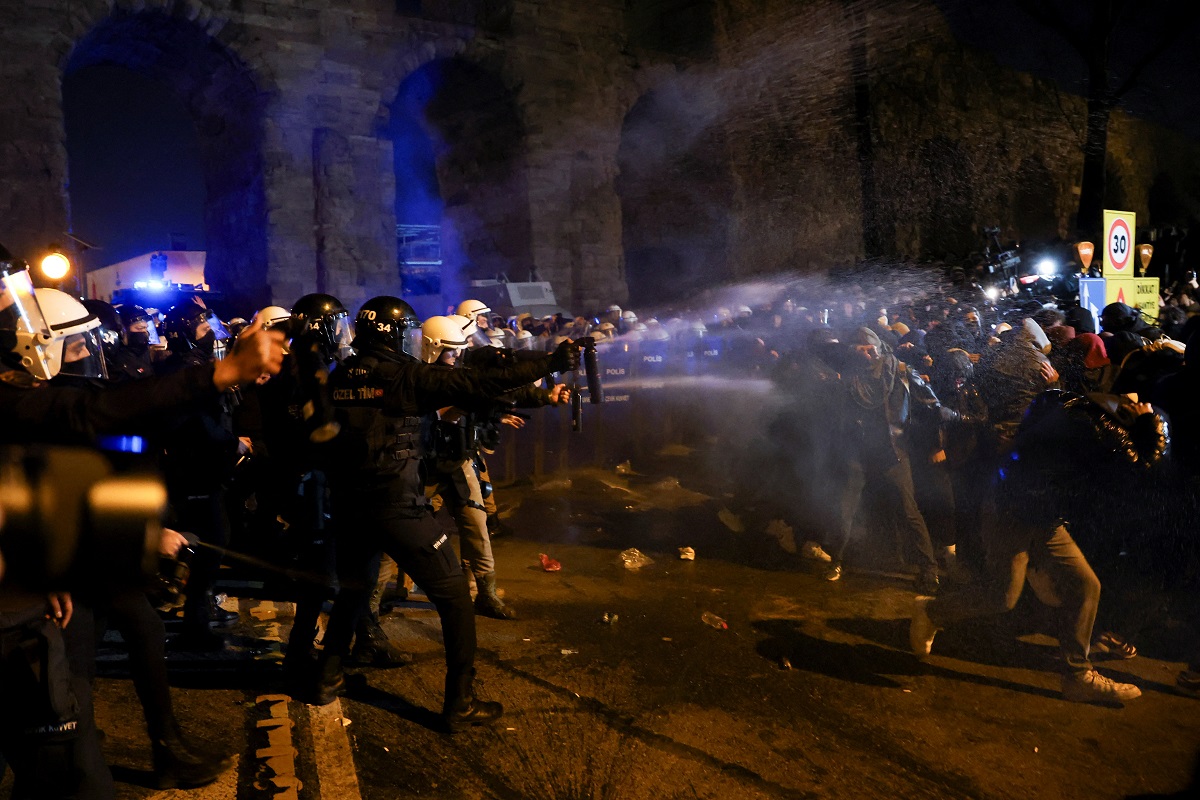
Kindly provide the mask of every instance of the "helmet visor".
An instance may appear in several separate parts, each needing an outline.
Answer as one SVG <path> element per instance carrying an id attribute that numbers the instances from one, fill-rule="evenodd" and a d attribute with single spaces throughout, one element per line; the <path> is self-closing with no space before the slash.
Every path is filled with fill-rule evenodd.
<path id="1" fill-rule="evenodd" d="M 126 329 L 128 334 L 139 333 L 144 333 L 147 338 L 147 344 L 152 347 L 165 344 L 161 341 L 154 319 L 149 315 L 143 316 L 138 316 L 129 323 Z"/>
<path id="2" fill-rule="evenodd" d="M 346 313 L 340 313 L 335 318 L 334 341 L 336 356 L 339 361 L 343 360 L 352 354 L 351 342 L 354 338 L 354 329 L 353 322 Z"/>
<path id="3" fill-rule="evenodd" d="M 107 379 L 108 375 L 103 349 L 102 328 L 98 326 L 85 331 L 69 334 L 62 339 L 61 363 L 58 374 L 97 379 Z"/>
<path id="4" fill-rule="evenodd" d="M 232 338 L 232 336 L 226 327 L 214 312 L 207 315 L 206 319 L 215 335 L 216 339 L 219 341 Z"/>
<path id="5" fill-rule="evenodd" d="M 50 334 L 49 326 L 44 317 L 39 306 L 28 269 L 0 272 L 0 312 L 4 313 L 5 328 L 11 329 L 30 334 Z"/>
<path id="6" fill-rule="evenodd" d="M 53 376 L 51 347 L 53 339 L 47 322 L 38 303 L 28 270 L 12 268 L 8 263 L 0 271 L 0 329 L 16 330 L 16 345 L 14 349 L 26 369 L 38 378 L 47 379 Z"/>
<path id="7" fill-rule="evenodd" d="M 420 360 L 422 359 L 422 346 L 423 336 L 420 326 L 412 326 L 404 329 L 401 335 L 400 347 L 402 352 L 413 358 Z"/>

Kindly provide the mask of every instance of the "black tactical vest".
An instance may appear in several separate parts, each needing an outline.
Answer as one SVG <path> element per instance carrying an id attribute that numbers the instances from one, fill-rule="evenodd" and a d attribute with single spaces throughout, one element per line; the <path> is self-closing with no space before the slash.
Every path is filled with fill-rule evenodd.
<path id="1" fill-rule="evenodd" d="M 330 376 L 332 400 L 343 426 L 343 434 L 355 445 L 346 451 L 345 462 L 329 472 L 330 483 L 336 488 L 358 496 L 360 501 L 387 506 L 403 514 L 420 515 L 426 507 L 424 470 L 422 466 L 424 417 L 403 415 L 387 408 L 397 403 L 386 403 L 386 391 L 395 389 L 395 381 L 405 365 L 369 355 L 349 359 Z"/>

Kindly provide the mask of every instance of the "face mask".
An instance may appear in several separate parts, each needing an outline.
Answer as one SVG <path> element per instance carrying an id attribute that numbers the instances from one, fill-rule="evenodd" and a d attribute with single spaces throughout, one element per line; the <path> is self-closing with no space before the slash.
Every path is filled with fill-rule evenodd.
<path id="1" fill-rule="evenodd" d="M 136 353 L 140 354 L 145 353 L 149 346 L 149 336 L 148 332 L 142 331 L 131 331 L 126 334 L 127 343 L 126 347 Z"/>
<path id="2" fill-rule="evenodd" d="M 211 330 L 195 342 L 196 347 L 207 355 L 212 356 L 214 351 L 216 340 L 216 336 L 215 332 Z"/>

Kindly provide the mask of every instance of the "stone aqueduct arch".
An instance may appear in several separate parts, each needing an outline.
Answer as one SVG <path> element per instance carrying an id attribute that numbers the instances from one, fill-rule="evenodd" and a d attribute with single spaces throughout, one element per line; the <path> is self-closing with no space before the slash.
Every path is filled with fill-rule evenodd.
<path id="1" fill-rule="evenodd" d="M 77 40 L 62 71 L 65 76 L 76 70 L 99 64 L 114 64 L 143 74 L 170 88 L 190 114 L 198 135 L 207 197 L 204 223 L 208 251 L 206 273 L 208 282 L 225 290 L 237 304 L 257 306 L 267 302 L 266 281 L 267 245 L 261 138 L 264 94 L 259 90 L 258 79 L 230 48 L 218 44 L 204 28 L 187 19 L 156 12 L 132 13 L 117 9 Z"/>
<path id="2" fill-rule="evenodd" d="M 523 125 L 531 107 L 546 120 L 539 98 L 522 96 L 532 81 L 494 39 L 480 45 L 481 33 L 470 26 L 405 17 L 378 0 L 350 0 L 327 9 L 268 10 L 256 17 L 231 0 L 66 0 L 13 10 L 16 21 L 0 28 L 0 44 L 14 49 L 33 40 L 49 43 L 36 55 L 28 53 L 23 61 L 37 65 L 6 99 L 0 96 L 0 210 L 5 216 L 5 243 L 18 252 L 33 253 L 70 228 L 70 205 L 60 85 L 67 71 L 98 63 L 113 63 L 143 72 L 173 88 L 195 119 L 202 147 L 209 198 L 205 226 L 210 245 L 210 282 L 244 303 L 287 302 L 317 289 L 336 293 L 350 306 L 380 292 L 398 293 L 394 228 L 394 175 L 390 141 L 381 136 L 393 95 L 406 78 L 426 65 L 440 61 L 473 64 L 494 73 L 510 92 Z M 559 297 L 568 303 L 623 296 L 619 260 L 598 257 L 600 243 L 585 236 L 579 264 L 559 267 L 576 246 L 568 220 L 595 217 L 587 203 L 564 210 L 561 198 L 575 192 L 569 181 L 540 190 L 537 198 L 522 196 L 535 177 L 577 175 L 578 153 L 543 136 L 535 165 L 522 163 L 516 195 L 506 201 L 528 232 L 501 242 L 475 241 L 472 246 L 513 258 L 517 270 L 538 258 L 555 262 L 541 275 L 558 283 Z M 373 14 L 372 29 L 356 29 L 364 17 Z M 605 222 L 600 235 L 612 238 L 611 223 Z M 479 272 L 496 271 L 484 263 Z"/>

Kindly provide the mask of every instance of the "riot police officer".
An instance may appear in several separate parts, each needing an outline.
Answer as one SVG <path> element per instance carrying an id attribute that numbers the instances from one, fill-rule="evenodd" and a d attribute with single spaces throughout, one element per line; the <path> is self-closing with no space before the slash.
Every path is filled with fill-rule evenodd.
<path id="1" fill-rule="evenodd" d="M 38 304 L 26 265 L 0 246 L 0 413 L 7 422 L 0 431 L 2 443 L 39 443 L 88 444 L 96 434 L 124 433 L 128 426 L 195 400 L 215 397 L 219 391 L 279 369 L 279 342 L 254 330 L 232 357 L 221 364 L 185 369 L 172 376 L 97 392 L 49 385 L 65 363 L 79 375 L 92 374 L 95 320 L 85 311 L 51 328 Z M 112 795 L 111 779 L 101 759 L 91 717 L 91 696 L 85 672 L 68 669 L 62 634 L 72 619 L 67 595 L 57 596 L 53 610 L 59 617 L 46 617 L 43 600 L 4 586 L 0 587 L 0 709 L 0 746 L 17 774 L 16 796 L 105 798 Z M 37 651 L 45 656 L 32 665 L 22 663 L 22 655 Z M 66 307 L 56 295 L 50 300 Z"/>
<path id="2" fill-rule="evenodd" d="M 412 308 L 398 297 L 382 296 L 367 301 L 357 314 L 353 356 L 331 375 L 329 385 L 342 429 L 330 455 L 337 467 L 329 470 L 337 540 L 340 592 L 329 621 L 319 665 L 319 679 L 310 699 L 319 704 L 331 703 L 343 685 L 341 670 L 365 595 L 374 586 L 370 566 L 373 556 L 382 549 L 425 590 L 441 618 L 447 665 L 443 719 L 449 731 L 492 720 L 503 713 L 500 704 L 474 698 L 475 619 L 467 583 L 449 540 L 428 510 L 424 487 L 421 438 L 428 416 L 443 406 L 476 407 L 504 392 L 529 383 L 553 371 L 568 371 L 578 364 L 578 349 L 568 342 L 551 354 L 498 369 L 456 370 L 419 361 L 420 322 Z"/>
<path id="3" fill-rule="evenodd" d="M 214 401 L 202 405 L 178 418 L 164 437 L 164 473 L 177 528 L 194 533 L 205 543 L 222 548 L 228 546 L 231 527 L 226 499 L 239 451 L 239 439 L 233 433 L 232 412 L 237 400 L 237 392 L 226 392 Z M 184 649 L 202 652 L 220 651 L 225 647 L 225 638 L 212 629 L 213 624 L 228 626 L 236 620 L 236 615 L 218 608 L 210 590 L 220 568 L 220 555 L 206 548 L 193 559 L 185 600 L 183 633 L 175 643 Z M 165 320 L 167 347 L 171 354 L 159 367 L 160 374 L 169 374 L 184 367 L 203 365 L 212 361 L 216 352 L 217 336 L 209 309 L 186 300 L 170 309 Z"/>
<path id="4" fill-rule="evenodd" d="M 549 390 L 529 386 L 502 396 L 505 402 L 478 414 L 452 407 L 440 409 L 433 430 L 427 494 L 434 503 L 448 505 L 459 531 L 464 566 L 473 574 L 477 589 L 475 608 L 478 614 L 496 619 L 509 620 L 516 618 L 516 611 L 499 597 L 485 501 L 491 489 L 482 478 L 481 446 L 495 446 L 501 420 L 517 426 L 523 425 L 521 418 L 505 413 L 511 406 L 534 407 L 569 402 L 569 391 L 564 383 Z M 467 341 L 462 332 L 464 319 L 457 316 L 446 317 L 434 316 L 422 325 L 422 353 L 424 361 L 455 367 L 467 347 Z"/>
<path id="5" fill-rule="evenodd" d="M 122 326 L 122 332 L 115 362 L 110 371 L 114 373 L 127 375 L 133 378 L 140 379 L 154 374 L 154 350 L 162 345 L 152 316 L 143 308 L 134 304 L 122 304 L 116 307 Z"/>

